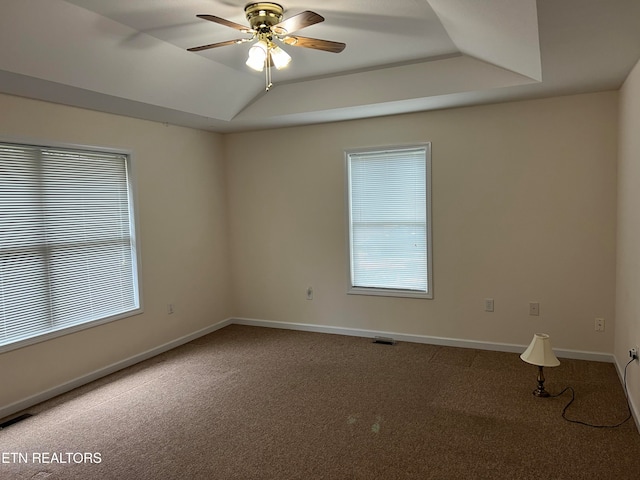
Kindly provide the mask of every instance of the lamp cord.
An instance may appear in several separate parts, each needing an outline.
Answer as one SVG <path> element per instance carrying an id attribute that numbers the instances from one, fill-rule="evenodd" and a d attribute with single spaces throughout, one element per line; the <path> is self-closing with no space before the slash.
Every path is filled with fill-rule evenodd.
<path id="1" fill-rule="evenodd" d="M 627 422 L 632 417 L 632 413 L 629 404 L 627 386 L 627 368 L 634 360 L 633 358 L 625 365 L 623 377 L 623 385 L 625 396 L 627 403 L 628 415 L 625 419 L 618 423 L 613 425 L 600 425 L 592 424 L 578 420 L 567 418 L 566 413 L 568 408 L 575 401 L 575 390 L 570 385 L 564 389 L 559 393 L 554 395 L 550 395 L 550 397 L 558 397 L 570 390 L 571 392 L 571 399 L 565 406 L 562 411 L 562 418 L 569 422 L 583 425 L 595 428 L 615 428 L 620 426 Z"/>

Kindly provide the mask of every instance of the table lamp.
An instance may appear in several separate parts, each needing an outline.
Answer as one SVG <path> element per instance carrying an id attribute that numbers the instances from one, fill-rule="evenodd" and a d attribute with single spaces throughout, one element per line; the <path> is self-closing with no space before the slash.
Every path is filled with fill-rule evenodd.
<path id="1" fill-rule="evenodd" d="M 551 395 L 544 389 L 544 380 L 543 367 L 554 367 L 560 365 L 560 362 L 553 352 L 549 338 L 549 335 L 542 333 L 536 333 L 527 349 L 520 357 L 524 362 L 538 366 L 538 374 L 537 379 L 538 385 L 537 389 L 532 392 L 536 397 L 548 397 Z"/>

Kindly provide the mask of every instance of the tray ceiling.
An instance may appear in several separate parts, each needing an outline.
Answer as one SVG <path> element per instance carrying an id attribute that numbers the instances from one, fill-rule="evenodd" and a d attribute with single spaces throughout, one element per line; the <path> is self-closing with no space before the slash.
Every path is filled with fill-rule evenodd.
<path id="1" fill-rule="evenodd" d="M 205 12 L 245 25 L 243 0 L 2 0 L 0 16 L 0 91 L 146 119 L 223 132 L 350 119 L 483 103 L 612 89 L 618 88 L 640 55 L 640 3 L 635 0 L 482 0 L 398 0 L 391 2 L 376 0 L 294 0 L 284 3 L 286 18 L 308 9 L 320 13 L 326 20 L 303 30 L 302 35 L 347 43 L 346 49 L 339 54 L 294 47 L 284 47 L 293 59 L 288 69 L 273 72 L 274 88 L 264 93 L 264 75 L 245 66 L 249 44 L 233 45 L 195 53 L 185 51 L 190 47 L 243 37 L 239 31 L 195 17 Z"/>

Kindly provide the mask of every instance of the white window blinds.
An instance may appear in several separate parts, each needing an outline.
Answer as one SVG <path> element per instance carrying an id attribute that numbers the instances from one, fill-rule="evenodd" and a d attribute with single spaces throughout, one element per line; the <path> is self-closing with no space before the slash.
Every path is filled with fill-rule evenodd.
<path id="1" fill-rule="evenodd" d="M 412 292 L 425 296 L 430 294 L 429 255 L 429 231 L 428 146 L 423 146 L 374 151 L 364 151 L 348 152 L 348 167 L 350 235 L 351 288 L 379 289 Z"/>
<path id="2" fill-rule="evenodd" d="M 129 159 L 127 155 L 25 145 L 0 143 L 0 349 L 8 345 L 31 343 L 37 337 L 65 333 L 71 328 L 108 319 L 139 308 L 135 245 L 129 177 Z"/>

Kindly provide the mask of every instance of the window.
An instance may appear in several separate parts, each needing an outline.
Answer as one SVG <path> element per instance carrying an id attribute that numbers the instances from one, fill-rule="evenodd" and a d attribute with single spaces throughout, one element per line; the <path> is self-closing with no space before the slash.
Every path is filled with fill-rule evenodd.
<path id="1" fill-rule="evenodd" d="M 137 262 L 130 180 L 130 157 L 122 153 L 5 143 L 0 143 L 0 352 L 140 312 L 140 306 L 137 276 Z"/>
<path id="2" fill-rule="evenodd" d="M 346 152 L 348 196 L 350 267 L 350 284 L 349 293 L 432 298 L 430 194 L 430 143 L 403 147 L 371 150 L 354 150 Z"/>

